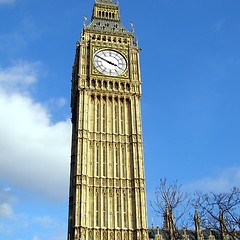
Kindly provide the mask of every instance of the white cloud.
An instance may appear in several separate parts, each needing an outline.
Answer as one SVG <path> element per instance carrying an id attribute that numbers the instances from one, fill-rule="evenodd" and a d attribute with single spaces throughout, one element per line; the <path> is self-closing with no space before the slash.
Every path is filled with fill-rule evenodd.
<path id="1" fill-rule="evenodd" d="M 1 203 L 0 206 L 0 216 L 3 217 L 11 219 L 14 215 L 13 210 L 11 205 L 7 203 Z"/>
<path id="2" fill-rule="evenodd" d="M 61 97 L 61 98 L 54 99 L 50 99 L 47 103 L 47 105 L 50 109 L 54 108 L 54 109 L 58 108 L 56 109 L 60 109 L 66 106 L 67 104 L 67 100 L 65 98 Z"/>
<path id="3" fill-rule="evenodd" d="M 37 69 L 39 69 L 40 65 L 39 63 L 34 63 L 30 64 L 26 62 L 22 61 L 18 61 L 16 64 L 10 67 L 4 68 L 0 68 L 0 87 L 5 91 L 19 91 L 23 89 L 28 87 L 37 81 L 37 77 L 38 73 L 37 74 Z"/>
<path id="4" fill-rule="evenodd" d="M 11 191 L 8 189 L 0 189 L 0 218 L 11 219 L 13 219 L 15 216 L 15 214 L 12 206 L 15 201 L 16 200 L 14 196 L 12 196 Z"/>
<path id="5" fill-rule="evenodd" d="M 14 185 L 44 196 L 54 199 L 65 199 L 68 191 L 68 179 L 70 155 L 70 139 L 71 125 L 69 120 L 52 123 L 48 109 L 42 104 L 33 99 L 28 91 L 30 86 L 38 80 L 38 63 L 33 63 L 19 62 L 18 64 L 4 69 L 0 67 L 0 116 L 1 120 L 0 129 L 0 176 Z"/>
<path id="6" fill-rule="evenodd" d="M 234 168 L 230 168 L 222 170 L 222 172 L 217 172 L 216 176 L 206 177 L 197 181 L 194 182 L 188 185 L 187 188 L 192 190 L 193 191 L 199 191 L 206 192 L 210 191 L 217 192 L 223 192 L 231 190 L 234 187 L 240 187 L 239 185 L 240 181 L 240 167 L 232 167 Z"/>

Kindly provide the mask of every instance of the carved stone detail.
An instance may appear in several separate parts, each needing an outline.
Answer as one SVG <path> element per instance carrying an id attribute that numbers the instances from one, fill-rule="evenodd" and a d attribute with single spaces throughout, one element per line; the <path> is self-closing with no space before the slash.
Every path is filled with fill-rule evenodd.
<path id="1" fill-rule="evenodd" d="M 73 68 L 72 89 L 72 97 L 71 101 L 73 130 L 71 162 L 70 200 L 69 229 L 69 240 L 142 240 L 146 239 L 147 226 L 146 205 L 146 193 L 144 175 L 144 169 L 140 107 L 141 83 L 139 60 L 139 49 L 134 39 L 134 34 L 123 27 L 120 20 L 118 3 L 112 0 L 95 0 L 91 24 L 87 25 L 85 20 L 84 30 L 80 40 L 77 44 L 75 60 Z M 102 74 L 94 67 L 93 59 L 96 52 L 105 48 L 120 52 L 129 64 L 125 72 L 118 76 L 109 76 Z M 128 203 L 124 213 L 122 204 L 123 198 Z M 127 217 L 127 224 L 123 222 Z M 140 205 L 142 209 L 136 210 Z"/>

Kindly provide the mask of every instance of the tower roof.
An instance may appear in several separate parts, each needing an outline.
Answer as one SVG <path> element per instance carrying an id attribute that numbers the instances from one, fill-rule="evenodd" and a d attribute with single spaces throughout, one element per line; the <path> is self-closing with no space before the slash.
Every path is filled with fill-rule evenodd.
<path id="1" fill-rule="evenodd" d="M 117 3 L 113 0 L 95 0 L 91 23 L 87 26 L 85 26 L 85 30 L 90 30 L 96 32 L 103 32 L 120 34 L 127 35 L 134 35 L 134 33 L 128 30 L 123 26 L 121 22 L 118 3 Z"/>
<path id="2" fill-rule="evenodd" d="M 95 0 L 96 3 L 101 3 L 105 4 L 116 5 L 116 2 L 115 4 L 113 0 Z"/>

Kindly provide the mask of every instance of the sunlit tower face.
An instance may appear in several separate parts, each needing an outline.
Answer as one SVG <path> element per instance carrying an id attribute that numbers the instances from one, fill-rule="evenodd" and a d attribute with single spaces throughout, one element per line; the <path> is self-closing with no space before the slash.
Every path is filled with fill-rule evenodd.
<path id="1" fill-rule="evenodd" d="M 146 189 L 145 185 L 140 102 L 141 94 L 141 84 L 139 60 L 139 49 L 134 40 L 134 34 L 123 27 L 119 17 L 119 5 L 111 0 L 95 0 L 92 19 L 90 23 L 84 27 L 82 36 L 78 42 L 73 70 L 71 105 L 72 111 L 72 148 L 69 204 L 69 221 L 68 240 L 100 240 L 104 239 L 108 240 L 143 240 L 148 239 L 148 232 L 146 206 Z"/>

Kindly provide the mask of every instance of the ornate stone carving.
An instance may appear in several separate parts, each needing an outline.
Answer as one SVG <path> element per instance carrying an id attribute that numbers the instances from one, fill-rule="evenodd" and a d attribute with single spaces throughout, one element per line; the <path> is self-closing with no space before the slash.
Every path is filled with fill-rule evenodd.
<path id="1" fill-rule="evenodd" d="M 95 0 L 93 15 L 90 25 L 85 22 L 83 34 L 77 45 L 75 63 L 73 68 L 72 97 L 73 147 L 71 162 L 72 173 L 71 182 L 71 215 L 73 219 L 69 222 L 69 240 L 137 240 L 146 238 L 147 222 L 145 205 L 146 201 L 144 179 L 139 180 L 138 178 L 143 178 L 144 174 L 142 150 L 142 140 L 140 108 L 140 101 L 139 92 L 141 88 L 141 81 L 139 71 L 139 50 L 134 40 L 134 33 L 127 30 L 122 26 L 119 15 L 119 7 L 115 0 Z M 106 75 L 96 69 L 93 60 L 98 51 L 107 48 L 122 55 L 128 64 L 127 68 L 121 75 L 110 74 Z M 116 203 L 124 199 L 128 204 L 123 213 L 123 206 Z M 79 227 L 88 229 L 88 232 L 74 233 Z M 107 59 L 102 59 L 106 64 L 110 64 Z M 123 224 L 123 220 L 127 219 L 127 224 Z M 134 210 L 140 207 L 139 211 Z"/>

